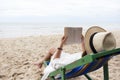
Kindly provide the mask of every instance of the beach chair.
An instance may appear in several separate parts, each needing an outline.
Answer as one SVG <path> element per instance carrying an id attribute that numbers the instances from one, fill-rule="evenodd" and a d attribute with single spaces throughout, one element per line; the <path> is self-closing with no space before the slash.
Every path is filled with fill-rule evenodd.
<path id="1" fill-rule="evenodd" d="M 102 67 L 103 67 L 103 71 L 104 75 L 103 73 L 104 77 L 104 80 L 109 80 L 109 73 L 108 66 L 108 62 L 112 57 L 120 54 L 120 48 L 116 48 L 118 49 L 108 50 L 110 51 L 104 51 L 94 54 L 89 54 L 76 61 L 72 63 L 62 67 L 53 72 L 52 72 L 49 74 L 50 80 L 56 80 L 55 76 L 59 74 L 61 76 L 57 77 L 57 80 L 64 80 L 72 78 L 83 75 L 89 80 L 93 80 L 92 79 L 89 75 L 86 74 L 88 73 L 96 70 Z M 44 62 L 45 66 L 46 66 L 50 63 L 46 61 Z M 72 71 L 69 71 L 70 70 Z M 67 72 L 68 71 L 70 72 Z"/>

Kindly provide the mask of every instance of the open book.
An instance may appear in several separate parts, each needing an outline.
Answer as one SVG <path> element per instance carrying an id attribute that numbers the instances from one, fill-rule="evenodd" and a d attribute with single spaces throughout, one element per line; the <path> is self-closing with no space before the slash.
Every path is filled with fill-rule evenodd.
<path id="1" fill-rule="evenodd" d="M 80 43 L 81 42 L 82 28 L 83 27 L 65 27 L 64 30 L 64 35 L 67 36 L 67 39 L 65 44 L 69 44 Z"/>

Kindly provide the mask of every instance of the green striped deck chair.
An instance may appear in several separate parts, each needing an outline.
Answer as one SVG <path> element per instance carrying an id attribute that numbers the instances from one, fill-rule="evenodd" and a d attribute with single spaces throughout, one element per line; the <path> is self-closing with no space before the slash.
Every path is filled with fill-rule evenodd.
<path id="1" fill-rule="evenodd" d="M 62 67 L 53 72 L 50 73 L 49 76 L 51 80 L 64 80 L 72 78 L 83 75 L 89 80 L 93 80 L 92 79 L 89 75 L 86 74 L 88 73 L 96 70 L 102 67 L 103 67 L 104 79 L 105 80 L 109 80 L 109 74 L 108 65 L 108 61 L 114 56 L 116 56 L 120 54 L 120 48 L 116 48 L 118 49 L 112 49 L 114 50 L 100 52 L 96 54 L 89 54 L 76 61 L 72 63 Z M 46 67 L 49 63 L 50 62 L 45 62 Z M 56 78 L 55 77 L 58 73 L 60 76 Z M 69 72 L 67 71 L 70 70 Z"/>

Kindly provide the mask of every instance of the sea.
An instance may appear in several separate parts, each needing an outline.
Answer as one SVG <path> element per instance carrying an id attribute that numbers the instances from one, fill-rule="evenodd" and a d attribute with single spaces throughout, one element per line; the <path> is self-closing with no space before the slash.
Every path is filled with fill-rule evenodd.
<path id="1" fill-rule="evenodd" d="M 120 32 L 120 24 L 64 24 L 60 23 L 62 24 L 58 23 L 0 23 L 0 38 L 12 38 L 19 37 L 32 36 L 47 35 L 59 34 L 63 34 L 64 32 L 64 27 L 83 27 L 83 30 L 87 30 L 89 27 L 94 26 L 96 25 L 101 27 L 107 30 L 119 30 Z"/>

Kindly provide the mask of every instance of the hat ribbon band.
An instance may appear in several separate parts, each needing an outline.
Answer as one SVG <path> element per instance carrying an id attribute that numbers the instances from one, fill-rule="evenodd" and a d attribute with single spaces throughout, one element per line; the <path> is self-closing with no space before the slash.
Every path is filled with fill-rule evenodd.
<path id="1" fill-rule="evenodd" d="M 91 50 L 95 53 L 97 53 L 97 52 L 93 44 L 93 39 L 96 33 L 97 35 L 97 33 L 96 31 L 95 33 L 91 35 L 89 43 L 90 45 Z"/>

